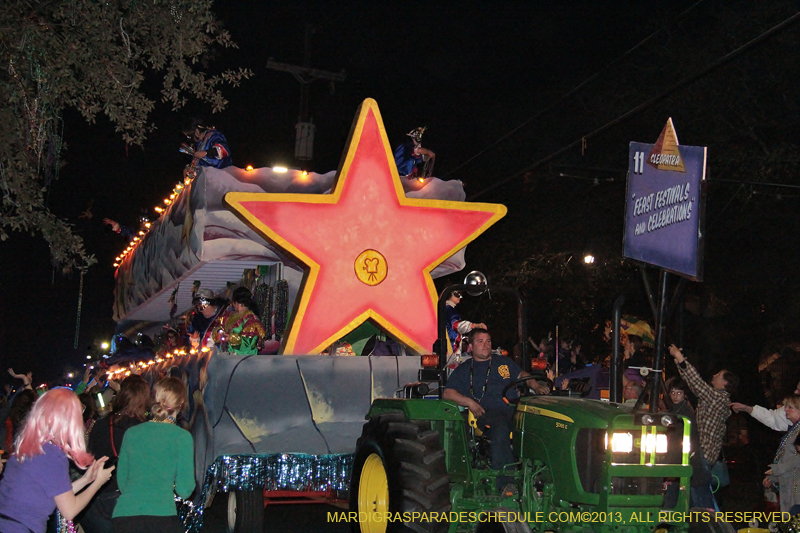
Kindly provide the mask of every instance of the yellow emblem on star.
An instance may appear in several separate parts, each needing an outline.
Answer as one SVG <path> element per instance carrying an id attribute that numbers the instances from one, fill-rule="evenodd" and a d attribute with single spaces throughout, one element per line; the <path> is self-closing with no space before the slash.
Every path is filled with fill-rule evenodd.
<path id="1" fill-rule="evenodd" d="M 379 252 L 371 249 L 366 249 L 356 258 L 354 266 L 357 278 L 366 285 L 373 286 L 380 284 L 386 277 L 388 273 L 388 264 L 385 257 Z"/>

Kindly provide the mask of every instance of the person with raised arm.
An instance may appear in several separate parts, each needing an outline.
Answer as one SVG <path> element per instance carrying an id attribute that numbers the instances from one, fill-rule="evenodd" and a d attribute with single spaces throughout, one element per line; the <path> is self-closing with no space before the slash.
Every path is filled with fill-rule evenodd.
<path id="1" fill-rule="evenodd" d="M 107 457 L 96 459 L 86 451 L 80 401 L 71 389 L 60 387 L 44 393 L 35 403 L 23 427 L 14 444 L 14 453 L 7 463 L 5 472 L 0 484 L 0 530 L 4 533 L 42 533 L 46 531 L 48 517 L 57 509 L 65 519 L 72 520 L 82 511 L 101 487 L 109 480 L 114 467 L 104 468 Z M 71 483 L 69 472 L 69 459 L 87 472 L 77 480 Z"/>

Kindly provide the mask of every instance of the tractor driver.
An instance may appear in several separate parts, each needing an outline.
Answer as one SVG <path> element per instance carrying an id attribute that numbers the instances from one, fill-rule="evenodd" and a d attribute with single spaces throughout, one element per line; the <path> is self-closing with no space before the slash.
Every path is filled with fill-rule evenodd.
<path id="1" fill-rule="evenodd" d="M 504 387 L 513 380 L 530 374 L 524 371 L 510 358 L 492 353 L 491 337 L 488 331 L 482 328 L 474 328 L 468 333 L 472 352 L 472 359 L 464 362 L 457 367 L 450 376 L 442 397 L 469 409 L 478 420 L 478 424 L 488 436 L 491 441 L 491 458 L 492 468 L 502 471 L 505 466 L 515 462 L 511 448 L 510 434 L 512 427 L 512 419 L 515 407 L 506 402 L 502 395 Z M 538 394 L 549 394 L 549 388 L 532 379 L 526 382 Z M 498 476 L 498 486 L 504 493 L 513 488 L 507 486 L 513 479 L 508 476 Z M 511 394 L 517 393 L 512 389 Z"/>

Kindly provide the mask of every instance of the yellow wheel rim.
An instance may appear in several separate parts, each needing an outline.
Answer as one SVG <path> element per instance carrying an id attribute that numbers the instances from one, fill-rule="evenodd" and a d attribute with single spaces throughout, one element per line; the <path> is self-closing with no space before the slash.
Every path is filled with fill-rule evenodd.
<path id="1" fill-rule="evenodd" d="M 358 491 L 358 506 L 360 529 L 362 533 L 385 533 L 387 526 L 387 518 L 389 510 L 389 504 L 388 481 L 383 462 L 379 456 L 373 453 L 365 461 L 360 475 Z M 360 513 L 367 513 L 366 517 Z"/>

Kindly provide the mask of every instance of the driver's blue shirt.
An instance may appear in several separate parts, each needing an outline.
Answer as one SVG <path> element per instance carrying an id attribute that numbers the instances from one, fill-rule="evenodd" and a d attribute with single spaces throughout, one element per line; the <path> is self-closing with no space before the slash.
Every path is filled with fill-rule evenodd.
<path id="1" fill-rule="evenodd" d="M 502 396 L 502 391 L 507 384 L 518 377 L 522 370 L 512 359 L 504 356 L 493 354 L 490 360 L 479 362 L 472 359 L 463 362 L 454 370 L 448 379 L 446 388 L 453 389 L 460 393 L 477 401 L 485 410 L 497 410 L 512 415 L 515 407 L 504 402 Z M 518 397 L 517 390 L 512 388 L 507 392 L 507 397 L 512 398 Z M 472 387 L 470 376 L 472 368 Z"/>

